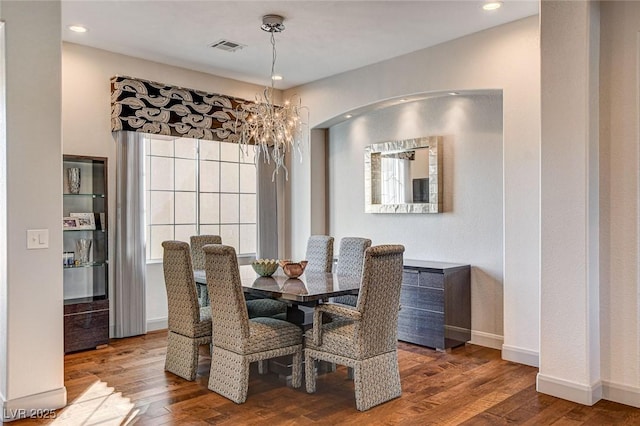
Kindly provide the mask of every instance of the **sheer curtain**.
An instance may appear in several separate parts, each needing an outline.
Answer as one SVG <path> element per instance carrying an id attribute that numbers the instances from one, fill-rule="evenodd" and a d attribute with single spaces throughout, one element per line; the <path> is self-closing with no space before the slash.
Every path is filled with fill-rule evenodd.
<path id="1" fill-rule="evenodd" d="M 257 188 L 257 247 L 256 258 L 278 259 L 284 255 L 283 237 L 284 227 L 284 202 L 283 198 L 284 190 L 284 171 L 275 176 L 275 181 L 272 182 L 273 164 L 264 163 L 262 157 L 256 162 Z"/>
<path id="2" fill-rule="evenodd" d="M 116 178 L 116 208 L 114 264 L 115 277 L 114 282 L 114 337 L 127 337 L 146 333 L 145 280 L 146 263 L 144 217 L 144 182 L 143 178 L 144 156 L 144 133 L 120 131 L 112 133 L 117 145 Z"/>

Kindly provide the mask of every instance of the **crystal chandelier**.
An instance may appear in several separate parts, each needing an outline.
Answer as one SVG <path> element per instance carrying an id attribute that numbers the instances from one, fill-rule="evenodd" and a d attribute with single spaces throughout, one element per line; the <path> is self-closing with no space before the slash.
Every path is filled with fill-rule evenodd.
<path id="1" fill-rule="evenodd" d="M 301 100 L 297 96 L 293 99 L 286 100 L 282 106 L 273 104 L 275 73 L 276 52 L 275 33 L 284 31 L 283 17 L 278 15 L 265 15 L 262 20 L 261 29 L 270 33 L 272 49 L 271 78 L 271 85 L 266 87 L 262 94 L 257 94 L 255 102 L 242 105 L 237 117 L 237 125 L 239 124 L 240 139 L 239 143 L 242 151 L 246 156 L 249 145 L 253 145 L 255 150 L 255 162 L 259 161 L 260 157 L 267 163 L 274 162 L 275 169 L 272 175 L 273 182 L 280 169 L 285 170 L 285 176 L 288 181 L 288 170 L 284 163 L 286 152 L 296 152 L 302 162 L 302 156 L 301 145 L 303 140 L 308 140 L 308 109 L 301 105 Z"/>

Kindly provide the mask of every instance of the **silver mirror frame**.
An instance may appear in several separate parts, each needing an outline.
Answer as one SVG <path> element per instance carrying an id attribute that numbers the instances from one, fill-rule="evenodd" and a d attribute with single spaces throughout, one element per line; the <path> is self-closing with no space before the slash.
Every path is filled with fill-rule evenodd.
<path id="1" fill-rule="evenodd" d="M 421 138 L 384 142 L 371 145 L 365 148 L 364 160 L 365 204 L 365 213 L 439 213 L 443 211 L 442 206 L 442 154 L 441 150 L 442 136 L 431 136 Z M 380 167 L 380 161 L 376 161 L 376 154 L 405 151 L 419 148 L 428 148 L 429 152 L 429 203 L 379 204 L 373 198 L 373 185 L 379 185 L 381 172 Z"/>

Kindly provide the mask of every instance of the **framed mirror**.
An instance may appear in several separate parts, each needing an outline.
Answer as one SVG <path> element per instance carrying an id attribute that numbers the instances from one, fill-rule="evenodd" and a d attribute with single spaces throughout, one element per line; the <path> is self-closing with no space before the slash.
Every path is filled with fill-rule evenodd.
<path id="1" fill-rule="evenodd" d="M 441 135 L 420 138 L 385 142 L 370 145 L 365 150 L 365 213 L 442 213 L 442 170 Z"/>

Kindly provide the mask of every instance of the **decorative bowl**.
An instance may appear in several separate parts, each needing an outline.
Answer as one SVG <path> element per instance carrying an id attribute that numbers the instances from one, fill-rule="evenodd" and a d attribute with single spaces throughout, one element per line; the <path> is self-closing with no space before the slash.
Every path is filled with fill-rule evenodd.
<path id="1" fill-rule="evenodd" d="M 290 278 L 296 278 L 303 274 L 304 270 L 306 267 L 308 262 L 305 260 L 298 262 L 293 262 L 289 260 L 281 260 L 280 265 L 286 275 Z"/>
<path id="2" fill-rule="evenodd" d="M 254 270 L 258 275 L 265 277 L 269 277 L 274 274 L 278 267 L 278 261 L 273 259 L 257 259 L 251 263 Z"/>

